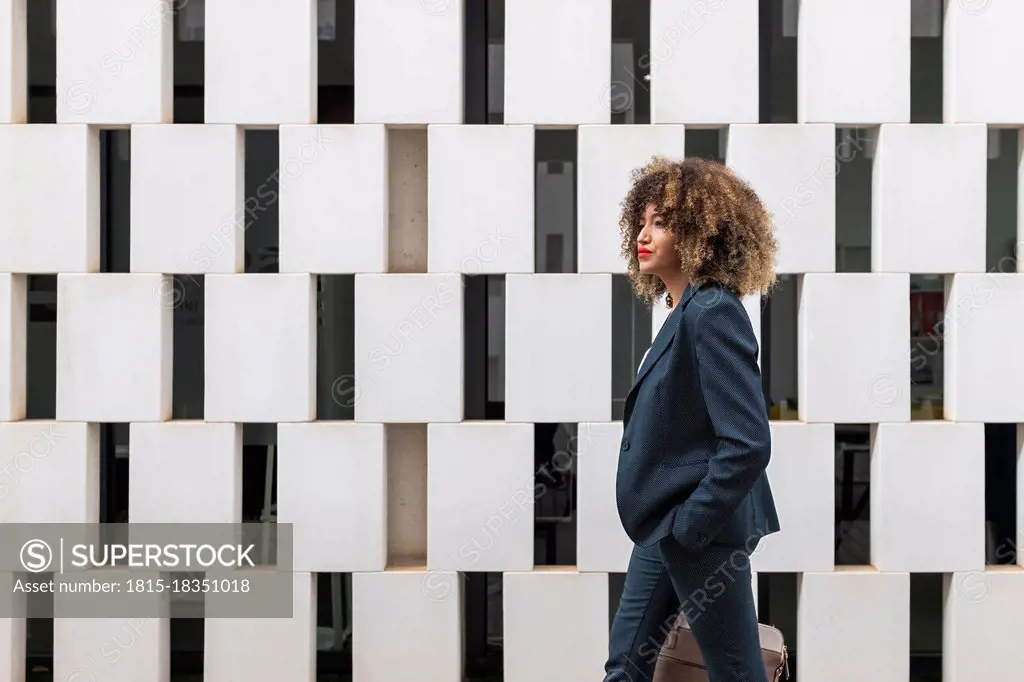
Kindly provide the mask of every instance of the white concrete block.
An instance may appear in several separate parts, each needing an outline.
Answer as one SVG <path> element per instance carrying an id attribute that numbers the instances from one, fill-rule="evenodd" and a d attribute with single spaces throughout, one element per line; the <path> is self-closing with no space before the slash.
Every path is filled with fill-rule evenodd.
<path id="1" fill-rule="evenodd" d="M 4 679 L 17 680 L 25 679 L 27 634 L 26 629 L 26 619 L 22 617 L 6 617 L 0 619 L 0 674 Z M 4 587 L 13 591 L 14 581 L 18 579 L 11 572 L 4 576 Z M 24 609 L 24 598 L 20 598 L 22 609 Z"/>
<path id="2" fill-rule="evenodd" d="M 356 123 L 414 124 L 448 123 L 457 124 L 463 121 L 464 65 L 463 54 L 464 4 L 447 0 L 422 2 L 422 8 L 404 4 L 356 0 L 354 19 L 355 83 L 359 84 L 355 92 L 354 118 Z"/>
<path id="3" fill-rule="evenodd" d="M 505 573 L 503 580 L 504 679 L 508 682 L 529 682 L 543 679 L 570 682 L 582 682 L 601 677 L 608 652 L 608 574 L 583 574 L 570 570 L 542 570 L 526 573 Z"/>
<path id="4" fill-rule="evenodd" d="M 400 569 L 381 572 L 354 574 L 352 579 L 353 677 L 364 682 L 389 682 L 429 678 L 438 682 L 463 682 L 463 653 L 462 636 L 463 604 L 461 587 L 464 577 L 456 572 L 441 572 L 410 569 Z M 396 655 L 395 642 L 402 642 L 401 655 Z"/>
<path id="5" fill-rule="evenodd" d="M 808 422 L 865 423 L 910 421 L 910 384 L 908 342 L 910 333 L 909 274 L 890 274 L 841 273 L 804 275 L 800 284 L 798 323 L 799 420 Z"/>
<path id="6" fill-rule="evenodd" d="M 26 407 L 26 379 L 27 367 L 26 363 L 27 323 L 27 277 L 20 275 L 0 274 L 0 422 L 24 419 Z"/>
<path id="7" fill-rule="evenodd" d="M 983 424 L 932 421 L 899 424 L 885 423 L 874 427 L 872 442 L 870 511 L 872 564 L 882 571 L 939 572 L 982 570 L 985 560 L 985 436 Z"/>
<path id="8" fill-rule="evenodd" d="M 801 0 L 799 7 L 799 28 L 797 34 L 797 91 L 798 121 L 802 123 L 831 123 L 850 126 L 886 123 L 910 123 L 910 69 L 911 3 L 907 0 Z"/>
<path id="9" fill-rule="evenodd" d="M 611 275 L 539 274 L 535 275 L 509 275 L 506 279 L 506 359 L 505 416 L 508 421 L 557 422 L 611 421 Z"/>
<path id="10" fill-rule="evenodd" d="M 99 428 L 97 424 L 45 421 L 22 421 L 4 424 L 0 432 L 0 523 L 97 523 L 99 519 Z"/>
<path id="11" fill-rule="evenodd" d="M 57 332 L 56 415 L 59 420 L 99 422 L 163 421 L 171 418 L 173 310 L 165 294 L 173 289 L 169 275 L 116 273 L 112 274 L 60 274 L 57 278 Z"/>
<path id="12" fill-rule="evenodd" d="M 244 137 L 242 129 L 231 125 L 140 125 L 132 127 L 131 158 L 131 230 L 130 243 L 132 272 L 197 274 L 215 273 L 236 273 L 244 271 L 244 226 L 251 220 L 244 207 Z"/>
<path id="13" fill-rule="evenodd" d="M 684 151 L 684 130 L 682 126 L 614 125 L 592 126 L 588 125 L 579 127 L 578 140 L 578 155 L 579 167 L 577 186 L 578 272 L 583 273 L 626 273 L 626 261 L 621 252 L 620 234 L 617 228 L 620 216 L 620 203 L 629 189 L 632 171 L 643 166 L 655 153 L 674 158 L 682 158 Z"/>
<path id="14" fill-rule="evenodd" d="M 955 682 L 1005 678 L 1024 668 L 1024 649 L 1018 646 L 1024 625 L 1024 572 L 1018 567 L 990 567 L 984 571 L 957 572 L 944 576 L 945 588 L 943 631 L 943 679 Z"/>
<path id="15" fill-rule="evenodd" d="M 525 123 L 543 125 L 610 124 L 610 84 L 612 0 L 519 0 L 505 6 L 504 63 L 504 123 L 509 124 Z"/>
<path id="16" fill-rule="evenodd" d="M 0 204 L 5 207 L 5 220 L 0 223 L 0 272 L 28 273 L 95 272 L 99 270 L 100 231 L 99 156 L 98 130 L 82 125 L 59 125 L 36 124 L 0 126 Z"/>
<path id="17" fill-rule="evenodd" d="M 880 682 L 909 682 L 910 634 L 910 577 L 908 573 L 881 573 L 869 568 L 838 567 L 835 572 L 827 573 L 808 572 L 798 576 L 797 619 L 797 637 L 796 648 L 799 652 L 799 678 L 808 682 L 831 680 L 876 680 Z"/>
<path id="18" fill-rule="evenodd" d="M 141 679 L 155 682 L 170 682 L 170 621 L 166 618 L 137 617 L 117 618 L 53 618 L 53 671 L 55 679 L 73 682 L 99 680 L 114 682 L 136 682 Z M 121 580 L 125 581 L 135 576 L 126 570 Z M 140 600 L 151 595 L 138 595 Z M 62 595 L 53 597 L 59 601 Z"/>
<path id="19" fill-rule="evenodd" d="M 533 126 L 457 126 L 440 125 L 428 127 L 428 271 L 432 273 L 488 273 L 533 272 L 535 263 L 534 206 L 535 202 L 534 143 L 535 135 Z"/>
<path id="20" fill-rule="evenodd" d="M 172 0 L 60 0 L 56 4 L 56 82 L 57 122 L 120 125 L 135 123 L 173 123 L 173 66 L 174 8 L 180 5 Z"/>
<path id="21" fill-rule="evenodd" d="M 187 421 L 174 421 L 161 423 L 131 423 L 129 434 L 130 457 L 128 509 L 130 523 L 242 523 L 242 424 Z"/>
<path id="22" fill-rule="evenodd" d="M 714 124 L 755 123 L 759 120 L 759 8 L 757 0 L 652 0 L 650 14 L 650 94 L 652 123 Z M 637 81 L 628 83 L 630 90 L 647 86 Z M 694 68 L 698 64 L 713 64 L 715 68 Z"/>
<path id="23" fill-rule="evenodd" d="M 388 155 L 387 131 L 384 125 L 287 125 L 280 128 L 280 154 L 278 191 L 280 195 L 280 273 L 309 272 L 323 274 L 368 272 L 387 273 L 389 244 Z"/>
<path id="24" fill-rule="evenodd" d="M 283 4 L 277 0 L 218 0 L 205 3 L 205 123 L 232 123 L 249 125 L 308 124 L 316 122 L 318 57 L 316 0 L 300 0 Z"/>
<path id="25" fill-rule="evenodd" d="M 532 570 L 534 554 L 534 428 L 532 424 L 511 424 L 499 422 L 467 422 L 459 424 L 428 424 L 428 527 L 427 568 L 432 571 L 462 571 L 485 572 Z"/>
<path id="26" fill-rule="evenodd" d="M 944 406 L 946 418 L 963 422 L 1024 422 L 1024 401 L 1020 400 L 1019 386 L 1024 382 L 1024 364 L 1021 359 L 1024 348 L 1020 342 L 1024 329 L 1024 274 L 956 274 L 947 286 L 946 311 L 943 323 L 944 341 Z"/>
<path id="27" fill-rule="evenodd" d="M 288 680 L 292 682 L 316 682 L 316 629 L 317 617 L 316 586 L 317 576 L 311 573 L 294 572 L 292 618 L 206 618 L 204 630 L 204 680 L 208 682 L 234 682 L 242 680 Z"/>
<path id="28" fill-rule="evenodd" d="M 876 148 L 872 179 L 872 272 L 923 273 L 984 272 L 986 268 L 987 128 L 983 125 L 937 125 L 915 124 L 881 125 Z"/>
<path id="29" fill-rule="evenodd" d="M 731 125 L 727 134 L 726 162 L 730 168 L 750 183 L 774 218 L 778 248 L 775 269 L 778 274 L 836 271 L 836 177 L 839 171 L 836 158 L 835 127 L 829 124 L 777 124 L 747 125 Z"/>
<path id="30" fill-rule="evenodd" d="M 355 275 L 355 419 L 361 422 L 414 423 L 435 422 L 460 422 L 463 416 L 463 286 L 460 275 L 411 274 Z M 339 381 L 347 382 L 351 377 L 340 377 Z"/>
<path id="31" fill-rule="evenodd" d="M 602 572 L 625 573 L 634 546 L 622 527 L 616 503 L 616 479 L 623 427 L 621 421 L 603 423 L 579 423 L 575 448 L 577 457 L 577 563 L 579 572 Z"/>
<path id="32" fill-rule="evenodd" d="M 943 43 L 943 117 L 945 122 L 982 123 L 1001 125 L 1024 125 L 1024 94 L 1018 88 L 1006 87 L 1005 74 L 1013 72 L 1024 66 L 1024 43 L 1020 39 L 1020 27 L 1024 22 L 1024 6 L 1019 3 L 999 3 L 988 0 L 965 0 L 957 3 L 949 3 L 944 14 Z"/>
<path id="33" fill-rule="evenodd" d="M 205 417 L 207 421 L 262 422 L 313 421 L 316 414 L 316 280 L 309 274 L 259 274 L 219 275 L 205 277 Z"/>
<path id="34" fill-rule="evenodd" d="M 761 540 L 752 560 L 752 569 L 761 572 L 789 573 L 807 571 L 832 571 L 835 565 L 835 429 L 833 424 L 809 424 L 777 421 L 771 423 L 772 450 L 767 472 L 782 530 Z"/>
<path id="35" fill-rule="evenodd" d="M 0 123 L 27 123 L 27 0 L 0 0 L 0 45 L 4 46 L 0 51 Z M 0 670 L 5 670 L 2 661 L 0 661 Z"/>
<path id="36" fill-rule="evenodd" d="M 1024 163 L 1024 137 L 1018 133 L 1017 140 L 1017 227 L 1017 232 L 1012 249 L 1006 249 L 1010 253 L 1005 253 L 996 263 L 995 271 L 1008 273 L 1015 271 L 1024 275 L 1024 258 L 1019 257 L 1024 251 L 1024 230 L 1021 226 L 1024 222 L 1021 218 L 1024 217 L 1024 212 L 1021 208 L 1024 203 L 1024 174 L 1020 171 Z"/>
<path id="37" fill-rule="evenodd" d="M 336 422 L 321 422 L 306 424 L 281 424 L 278 429 L 277 491 L 277 522 L 293 524 L 293 570 L 322 573 L 343 573 L 384 570 L 387 563 L 387 471 L 385 425 Z"/>

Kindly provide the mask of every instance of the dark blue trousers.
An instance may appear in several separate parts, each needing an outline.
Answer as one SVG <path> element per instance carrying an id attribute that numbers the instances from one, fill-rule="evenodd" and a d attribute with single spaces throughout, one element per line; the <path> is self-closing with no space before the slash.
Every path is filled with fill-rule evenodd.
<path id="1" fill-rule="evenodd" d="M 720 545 L 710 545 L 695 553 L 687 553 L 673 538 L 669 537 L 649 548 L 634 547 L 618 609 L 610 633 L 609 655 L 604 682 L 644 682 L 651 680 L 659 651 L 678 614 L 682 612 L 689 623 L 707 665 L 710 682 L 767 682 L 760 646 L 752 589 L 749 555 L 746 549 Z"/>

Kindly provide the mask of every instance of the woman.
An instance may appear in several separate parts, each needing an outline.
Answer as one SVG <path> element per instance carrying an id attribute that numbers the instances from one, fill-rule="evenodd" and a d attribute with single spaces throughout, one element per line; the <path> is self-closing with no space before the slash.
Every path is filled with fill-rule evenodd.
<path id="1" fill-rule="evenodd" d="M 765 682 L 748 558 L 762 537 L 780 529 L 765 470 L 770 456 L 770 431 L 760 378 L 757 342 L 741 296 L 767 292 L 774 280 L 773 266 L 776 247 L 770 216 L 754 191 L 723 164 L 692 158 L 678 162 L 656 157 L 634 173 L 631 187 L 621 206 L 622 250 L 635 291 L 649 304 L 665 295 L 671 312 L 644 358 L 626 402 L 617 478 L 617 508 L 624 529 L 634 544 L 619 608 L 612 626 L 605 682 L 650 680 L 663 641 L 680 612 L 687 618 L 705 661 L 710 682 Z"/>

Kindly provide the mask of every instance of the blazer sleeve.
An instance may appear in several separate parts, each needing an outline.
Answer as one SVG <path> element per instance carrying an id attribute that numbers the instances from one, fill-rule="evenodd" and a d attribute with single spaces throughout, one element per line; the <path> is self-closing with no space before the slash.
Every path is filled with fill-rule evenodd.
<path id="1" fill-rule="evenodd" d="M 719 533 L 739 505 L 749 493 L 768 464 L 771 448 L 771 436 L 757 361 L 757 345 L 746 310 L 738 299 L 723 297 L 699 313 L 695 331 L 695 355 L 701 390 L 717 444 L 706 474 L 696 490 L 678 510 L 673 533 L 684 547 L 694 549 L 712 541 Z"/>

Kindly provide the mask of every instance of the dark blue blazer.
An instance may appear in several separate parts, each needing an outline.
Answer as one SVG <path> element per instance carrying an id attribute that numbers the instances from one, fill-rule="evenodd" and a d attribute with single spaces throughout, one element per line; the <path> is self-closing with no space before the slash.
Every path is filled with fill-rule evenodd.
<path id="1" fill-rule="evenodd" d="M 758 364 L 758 346 L 749 317 L 740 299 L 722 286 L 713 283 L 688 287 L 658 333 L 626 398 L 616 484 L 618 515 L 629 538 L 646 548 L 671 535 L 687 550 L 694 551 L 708 543 L 729 544 L 752 551 L 761 537 L 779 530 L 779 520 L 765 471 L 771 452 L 771 435 Z"/>

